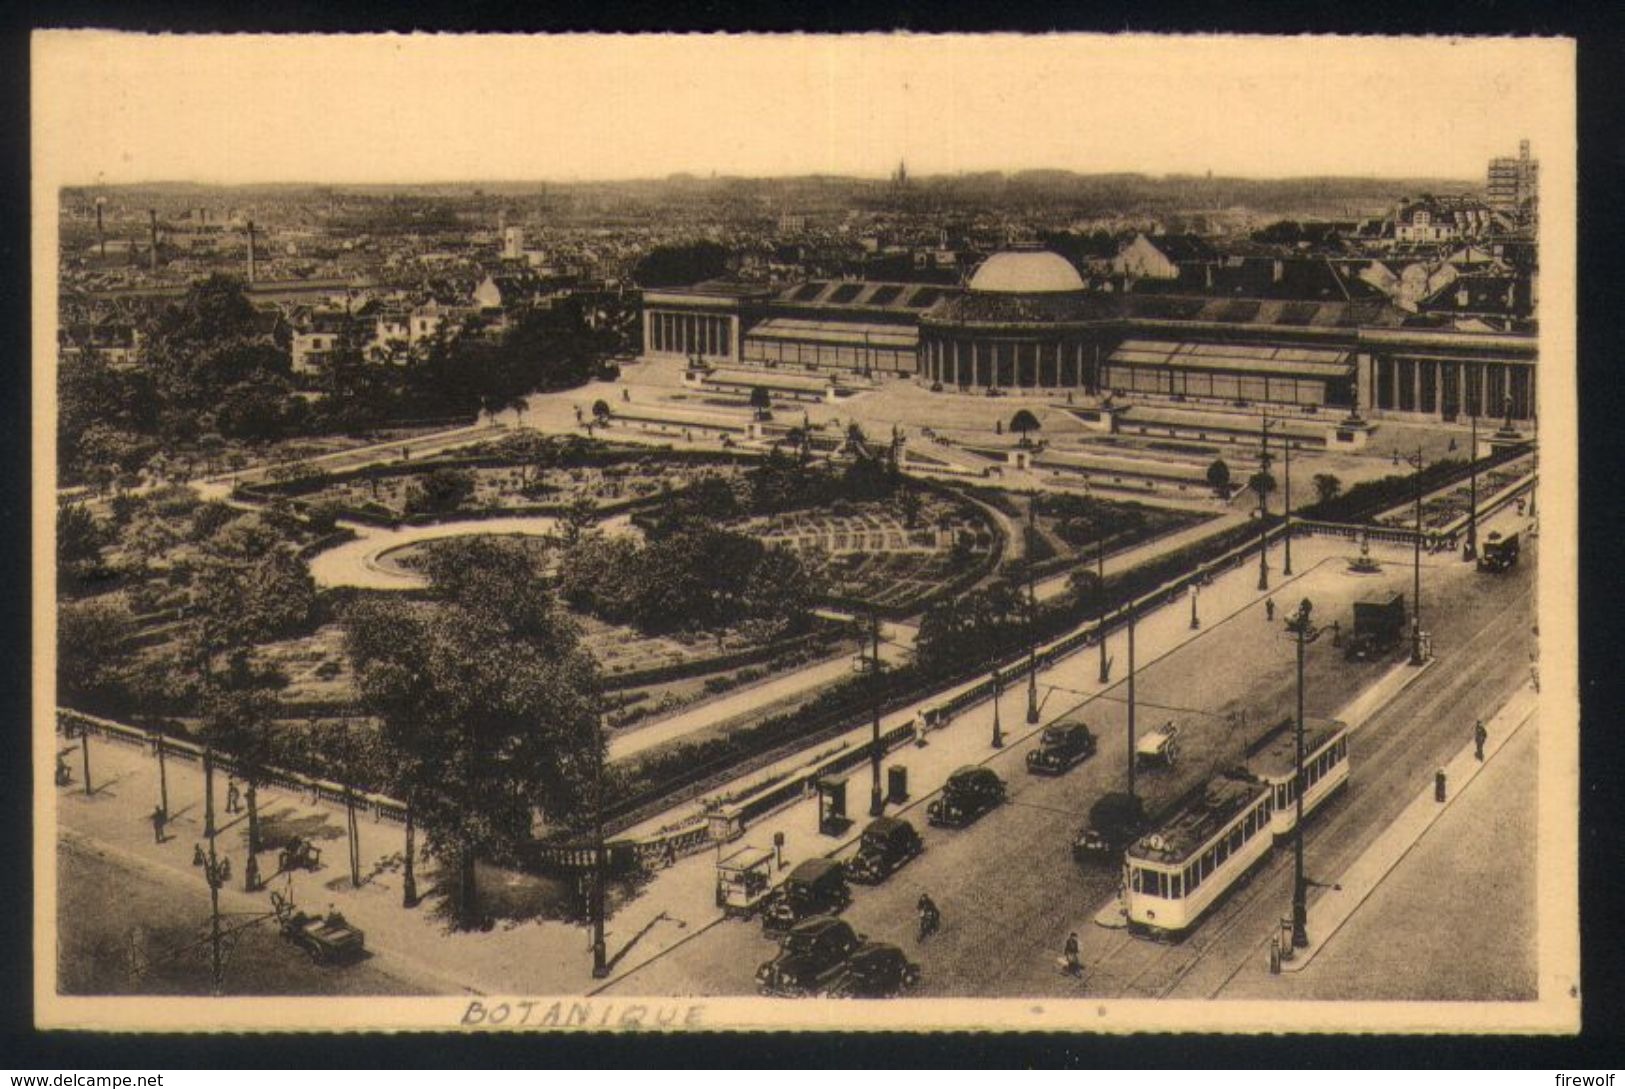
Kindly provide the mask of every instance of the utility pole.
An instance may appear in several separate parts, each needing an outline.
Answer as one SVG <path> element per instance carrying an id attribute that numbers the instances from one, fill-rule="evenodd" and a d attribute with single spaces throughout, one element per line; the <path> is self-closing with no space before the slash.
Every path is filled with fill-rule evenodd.
<path id="1" fill-rule="evenodd" d="M 80 721 L 80 735 L 83 771 L 83 786 L 84 792 L 88 797 L 93 794 L 91 779 L 91 772 L 89 748 L 90 727 L 87 721 Z"/>
<path id="2" fill-rule="evenodd" d="M 1099 647 L 1099 683 L 1106 684 L 1109 680 L 1109 662 L 1107 654 L 1107 634 L 1104 580 L 1104 536 L 1097 544 L 1097 594 L 1101 605 L 1100 614 L 1097 618 L 1097 627 Z"/>
<path id="3" fill-rule="evenodd" d="M 349 729 L 349 722 L 346 718 L 343 722 L 343 733 L 344 797 L 347 821 L 348 851 L 352 887 L 360 887 L 360 856 L 357 824 L 354 799 L 354 791 L 351 782 L 353 775 Z"/>
<path id="4" fill-rule="evenodd" d="M 1000 715 L 1000 702 L 1002 695 L 1002 675 L 1000 670 L 996 665 L 992 673 L 993 695 L 993 720 L 991 746 L 996 749 L 1002 748 L 1004 744 Z"/>
<path id="5" fill-rule="evenodd" d="M 1469 452 L 1470 505 L 1467 526 L 1467 539 L 1464 551 L 1464 560 L 1470 561 L 1476 558 L 1478 549 L 1477 540 L 1476 514 L 1477 500 L 1476 473 L 1478 416 L 1475 412 L 1472 417 L 1471 443 Z"/>
<path id="6" fill-rule="evenodd" d="M 600 709 L 594 741 L 594 859 L 592 889 L 592 976 L 596 979 L 606 978 L 609 971 L 606 955 L 605 932 L 605 885 L 606 851 L 604 827 L 603 768 L 604 741 L 602 713 Z"/>
<path id="7" fill-rule="evenodd" d="M 1300 604 L 1295 617 L 1287 622 L 1287 627 L 1296 637 L 1297 694 L 1295 741 L 1295 772 L 1294 787 L 1296 811 L 1294 830 L 1294 880 L 1292 902 L 1292 944 L 1295 949 L 1308 947 L 1309 941 L 1306 930 L 1307 915 L 1303 836 L 1304 810 L 1304 675 L 1305 645 L 1316 635 L 1311 626 L 1312 605 L 1306 597 Z"/>
<path id="8" fill-rule="evenodd" d="M 885 804 L 881 783 L 881 743 L 880 628 L 877 610 L 871 608 L 871 644 L 872 648 L 869 665 L 871 671 L 872 715 L 871 767 L 872 774 L 870 816 L 879 816 L 883 813 Z"/>
<path id="9" fill-rule="evenodd" d="M 1265 590 L 1269 589 L 1267 553 L 1267 490 L 1264 482 L 1270 463 L 1267 440 L 1269 422 L 1267 412 L 1261 414 L 1261 429 L 1260 434 L 1261 444 L 1258 486 L 1260 533 L 1260 561 L 1258 589 Z"/>
<path id="10" fill-rule="evenodd" d="M 1421 643 L 1420 612 L 1420 560 L 1422 549 L 1422 508 L 1423 490 L 1422 479 L 1423 457 L 1422 448 L 1419 443 L 1414 463 L 1416 471 L 1413 558 L 1412 652 L 1410 662 L 1413 666 L 1421 666 L 1424 662 Z"/>
<path id="11" fill-rule="evenodd" d="M 1283 505 L 1285 523 L 1284 534 L 1284 544 L 1285 550 L 1282 574 L 1287 577 L 1292 576 L 1291 478 L 1290 474 L 1292 445 L 1290 435 L 1283 430 L 1283 444 L 1285 451 Z"/>
<path id="12" fill-rule="evenodd" d="M 159 771 L 160 801 L 160 808 L 167 822 L 170 809 L 168 802 L 167 783 L 167 773 L 165 755 L 165 738 L 161 731 L 154 730 L 154 739 Z"/>
<path id="13" fill-rule="evenodd" d="M 205 779 L 205 834 L 208 841 L 208 856 L 205 875 L 210 889 L 211 905 L 210 927 L 211 963 L 213 994 L 218 997 L 223 991 L 223 974 L 219 902 L 220 877 L 216 853 L 216 835 L 213 788 L 213 760 L 212 749 L 205 749 L 203 758 Z"/>
<path id="14" fill-rule="evenodd" d="M 1028 700 L 1026 720 L 1029 724 L 1036 724 L 1040 718 L 1037 690 L 1037 634 L 1036 630 L 1037 608 L 1034 571 L 1034 553 L 1036 505 L 1038 498 L 1036 492 L 1030 501 L 1027 529 L 1027 574 L 1029 655 Z"/>
<path id="15" fill-rule="evenodd" d="M 405 807 L 405 839 L 402 908 L 410 909 L 417 906 L 418 899 L 414 868 L 415 831 L 412 806 L 409 800 Z"/>
<path id="16" fill-rule="evenodd" d="M 1128 792 L 1131 797 L 1135 796 L 1136 748 L 1135 716 L 1136 712 L 1135 687 L 1135 613 L 1134 604 L 1131 600 L 1127 607 L 1128 679 L 1127 753 L 1128 757 Z"/>

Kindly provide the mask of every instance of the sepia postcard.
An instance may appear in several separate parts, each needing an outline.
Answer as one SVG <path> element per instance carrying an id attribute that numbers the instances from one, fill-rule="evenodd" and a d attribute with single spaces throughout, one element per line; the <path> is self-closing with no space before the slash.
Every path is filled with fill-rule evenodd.
<path id="1" fill-rule="evenodd" d="M 565 1031 L 870 1030 L 1575 1033 L 1579 1028 L 1574 46 L 1568 40 L 1120 35 L 176 36 L 46 30 L 33 38 L 35 1015 L 41 1027 L 113 1031 Z"/>

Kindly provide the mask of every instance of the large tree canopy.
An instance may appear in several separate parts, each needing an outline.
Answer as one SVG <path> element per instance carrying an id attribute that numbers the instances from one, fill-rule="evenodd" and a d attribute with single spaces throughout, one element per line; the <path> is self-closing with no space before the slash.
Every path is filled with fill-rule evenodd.
<path id="1" fill-rule="evenodd" d="M 352 606 L 345 620 L 347 646 L 365 706 L 380 717 L 394 772 L 394 789 L 408 801 L 435 854 L 454 863 L 457 879 L 452 894 L 461 926 L 479 924 L 474 864 L 478 858 L 510 860 L 530 836 L 535 811 L 551 821 L 579 825 L 586 819 L 592 768 L 601 759 L 596 664 L 577 644 L 574 627 L 557 612 L 529 553 L 512 541 L 467 542 L 460 553 L 428 569 L 436 600 L 365 599 Z"/>

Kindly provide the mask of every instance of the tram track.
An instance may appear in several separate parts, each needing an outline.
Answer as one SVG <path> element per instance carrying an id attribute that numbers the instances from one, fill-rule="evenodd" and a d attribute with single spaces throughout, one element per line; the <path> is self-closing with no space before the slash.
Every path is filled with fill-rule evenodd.
<path id="1" fill-rule="evenodd" d="M 1459 706 L 1461 689 L 1476 686 L 1496 672 L 1511 646 L 1527 640 L 1527 623 L 1506 623 L 1509 614 L 1527 609 L 1532 590 L 1525 585 L 1517 596 L 1492 614 L 1449 659 L 1467 663 L 1467 669 L 1435 671 L 1372 716 L 1368 723 L 1378 723 L 1375 747 L 1361 746 L 1361 761 L 1354 770 L 1377 768 L 1377 777 L 1360 792 L 1361 809 L 1386 811 L 1406 803 L 1424 784 L 1427 775 L 1380 774 L 1388 768 L 1417 768 L 1420 755 L 1435 756 L 1442 741 L 1441 730 L 1404 730 L 1405 722 L 1434 721 L 1445 705 Z M 1277 849 L 1265 863 L 1253 869 L 1196 932 L 1175 945 L 1141 940 L 1125 931 L 1110 953 L 1096 959 L 1095 969 L 1113 963 L 1134 946 L 1148 949 L 1146 964 L 1131 975 L 1118 978 L 1108 993 L 1128 997 L 1167 998 L 1211 955 L 1216 955 L 1246 923 L 1261 923 L 1253 909 L 1266 891 L 1275 891 L 1290 878 L 1292 852 Z M 1331 854 L 1317 859 L 1317 865 L 1328 872 L 1341 872 L 1387 824 L 1384 820 L 1372 821 L 1368 834 L 1338 843 L 1351 813 L 1354 782 L 1320 808 L 1304 830 L 1305 853 Z M 1204 987 L 1201 997 L 1214 998 L 1267 943 L 1275 927 L 1262 925 L 1262 936 L 1243 942 L 1235 967 L 1212 988 Z M 1509 681 L 1490 692 L 1487 701 L 1498 708 L 1518 685 Z M 1146 979 L 1166 971 L 1166 977 L 1147 987 Z M 1387 721 L 1397 708 L 1403 708 L 1405 716 Z M 1403 703 L 1419 699 L 1423 702 L 1412 710 Z"/>

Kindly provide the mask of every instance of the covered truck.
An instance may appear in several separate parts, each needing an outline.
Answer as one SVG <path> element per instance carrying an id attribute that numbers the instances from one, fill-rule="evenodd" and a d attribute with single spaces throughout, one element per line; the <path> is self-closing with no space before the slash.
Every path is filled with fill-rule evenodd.
<path id="1" fill-rule="evenodd" d="M 1382 656 L 1400 643 L 1404 636 L 1406 621 L 1404 595 L 1397 591 L 1354 602 L 1353 608 L 1353 624 L 1345 649 L 1345 656 L 1351 660 L 1371 660 Z"/>

